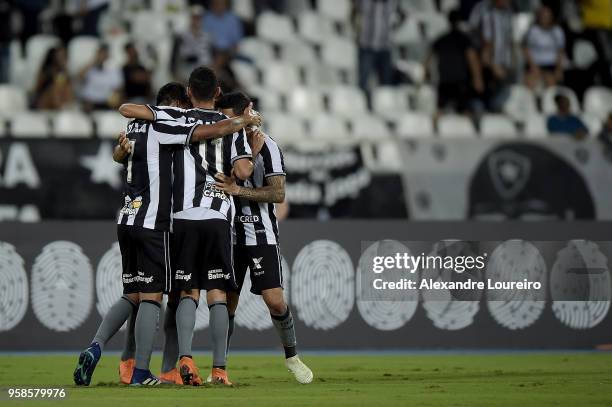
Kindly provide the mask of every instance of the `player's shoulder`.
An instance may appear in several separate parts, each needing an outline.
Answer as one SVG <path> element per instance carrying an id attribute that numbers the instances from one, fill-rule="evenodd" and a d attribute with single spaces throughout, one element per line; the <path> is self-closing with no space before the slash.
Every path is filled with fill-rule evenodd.
<path id="1" fill-rule="evenodd" d="M 265 146 L 269 149 L 273 151 L 281 151 L 281 149 L 277 142 L 269 135 L 267 133 L 263 133 L 264 135 L 264 140 Z"/>
<path id="2" fill-rule="evenodd" d="M 220 112 L 212 109 L 192 108 L 187 111 L 189 116 L 208 121 L 219 121 L 227 118 L 227 116 Z"/>

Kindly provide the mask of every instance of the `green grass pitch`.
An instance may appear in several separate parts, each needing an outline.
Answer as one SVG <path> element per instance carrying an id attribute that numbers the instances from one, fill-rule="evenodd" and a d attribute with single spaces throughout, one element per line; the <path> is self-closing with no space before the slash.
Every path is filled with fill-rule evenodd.
<path id="1" fill-rule="evenodd" d="M 285 369 L 281 356 L 237 354 L 230 356 L 230 378 L 237 383 L 234 388 L 212 387 L 187 387 L 175 386 L 152 388 L 132 388 L 117 384 L 117 354 L 107 355 L 99 363 L 91 387 L 77 388 L 72 385 L 72 372 L 78 356 L 51 355 L 47 356 L 19 355 L 0 356 L 0 406 L 35 405 L 55 405 L 88 407 L 99 406 L 233 406 L 353 406 L 357 405 L 384 406 L 406 405 L 411 406 L 511 406 L 515 407 L 544 406 L 612 406 L 612 353 L 548 353 L 472 354 L 451 355 L 443 354 L 353 355 L 331 356 L 306 354 L 303 358 L 315 372 L 315 381 L 309 385 L 298 385 Z M 69 398 L 56 402 L 7 400 L 8 387 L 65 387 Z M 195 361 L 208 362 L 208 355 L 200 355 Z M 152 366 L 160 367 L 159 356 L 153 358 Z M 202 364 L 201 372 L 208 372 Z"/>

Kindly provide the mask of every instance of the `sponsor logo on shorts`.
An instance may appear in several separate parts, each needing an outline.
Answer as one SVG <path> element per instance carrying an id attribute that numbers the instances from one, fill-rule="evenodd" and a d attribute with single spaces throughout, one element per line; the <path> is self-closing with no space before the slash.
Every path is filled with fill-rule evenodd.
<path id="1" fill-rule="evenodd" d="M 230 273 L 224 274 L 223 275 L 223 271 L 220 269 L 211 269 L 213 270 L 208 270 L 208 280 L 224 279 L 228 280 L 230 277 Z"/>
<path id="2" fill-rule="evenodd" d="M 175 279 L 177 280 L 190 281 L 192 277 L 192 273 L 185 273 L 185 271 L 183 270 L 177 270 L 175 275 Z"/>
<path id="3" fill-rule="evenodd" d="M 260 216 L 256 215 L 237 215 L 235 216 L 235 220 L 236 222 L 245 223 L 256 223 L 261 221 Z"/>
<path id="4" fill-rule="evenodd" d="M 128 284 L 137 282 L 141 282 L 147 284 L 148 284 L 152 283 L 154 279 L 153 276 L 145 277 L 144 273 L 139 271 L 138 270 L 138 274 L 135 276 L 131 275 L 133 274 L 128 274 L 124 273 L 122 276 L 123 284 Z"/>
<path id="5" fill-rule="evenodd" d="M 254 267 L 255 270 L 262 269 L 261 262 L 263 259 L 263 257 L 258 257 L 260 258 L 252 258 L 252 260 Z"/>

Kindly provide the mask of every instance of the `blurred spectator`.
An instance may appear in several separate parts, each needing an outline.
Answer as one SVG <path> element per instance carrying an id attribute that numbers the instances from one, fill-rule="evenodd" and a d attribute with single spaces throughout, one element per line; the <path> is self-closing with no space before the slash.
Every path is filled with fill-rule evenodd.
<path id="1" fill-rule="evenodd" d="M 530 27 L 525 36 L 524 40 L 523 49 L 526 61 L 526 68 L 525 79 L 526 85 L 535 90 L 539 85 L 543 83 L 545 87 L 554 86 L 563 81 L 563 68 L 565 59 L 564 55 L 565 43 L 565 36 L 561 27 L 555 24 L 552 10 L 545 6 L 541 6 L 537 12 L 535 24 Z"/>
<path id="2" fill-rule="evenodd" d="M 22 28 L 20 38 L 22 45 L 25 50 L 25 44 L 30 37 L 40 32 L 40 24 L 39 17 L 42 11 L 48 6 L 48 0 L 20 0 L 15 2 L 22 16 Z"/>
<path id="3" fill-rule="evenodd" d="M 434 55 L 437 62 L 438 90 L 438 109 L 453 108 L 456 112 L 466 113 L 476 107 L 471 103 L 484 93 L 484 85 L 481 67 L 477 52 L 473 46 L 469 36 L 460 30 L 461 15 L 459 9 L 449 12 L 450 31 L 436 39 L 433 43 L 426 60 L 426 72 L 430 71 Z"/>
<path id="4" fill-rule="evenodd" d="M 105 65 L 109 57 L 108 45 L 103 44 L 98 49 L 92 62 L 83 68 L 79 74 L 81 82 L 81 89 L 80 94 L 83 104 L 83 110 L 88 111 L 96 109 L 111 109 L 117 107 L 120 102 L 120 98 L 119 94 L 123 83 L 122 73 L 119 69 L 106 66 Z"/>
<path id="5" fill-rule="evenodd" d="M 10 1 L 6 0 L 0 0 L 0 83 L 4 83 L 9 81 L 10 65 L 10 42 L 12 39 L 12 24 L 11 26 L 12 9 Z"/>
<path id="6" fill-rule="evenodd" d="M 67 67 L 67 56 L 66 49 L 62 46 L 57 46 L 48 51 L 39 71 L 34 91 L 34 106 L 36 109 L 53 110 L 60 110 L 72 104 L 73 100 L 73 90 Z"/>
<path id="7" fill-rule="evenodd" d="M 172 62 L 172 71 L 175 78 L 180 81 L 186 81 L 193 69 L 199 66 L 212 64 L 212 48 L 210 36 L 202 30 L 202 24 L 203 8 L 200 6 L 193 6 L 191 10 L 190 23 L 189 29 L 176 37 L 173 49 Z"/>
<path id="8" fill-rule="evenodd" d="M 509 95 L 509 85 L 515 81 L 513 43 L 513 16 L 510 6 L 510 0 L 493 0 L 492 6 L 483 11 L 481 27 L 482 31 L 483 47 L 482 51 L 486 85 L 487 107 L 493 111 L 501 111 L 503 105 Z"/>
<path id="9" fill-rule="evenodd" d="M 550 134 L 563 134 L 572 136 L 578 139 L 582 139 L 588 135 L 588 130 L 586 126 L 579 117 L 571 113 L 570 108 L 570 101 L 568 97 L 562 94 L 558 94 L 555 98 L 555 102 L 557 107 L 557 113 L 549 117 L 547 123 L 547 129 Z"/>
<path id="10" fill-rule="evenodd" d="M 607 153 L 612 153 L 612 112 L 610 112 L 605 122 L 602 130 L 599 136 L 599 140 L 603 143 Z"/>
<path id="11" fill-rule="evenodd" d="M 579 0 L 582 16 L 582 21 L 584 29 L 583 37 L 592 42 L 596 50 L 599 57 L 595 67 L 595 74 L 599 76 L 600 83 L 605 86 L 612 87 L 612 76 L 610 70 L 610 66 L 612 63 L 612 1 L 608 0 Z"/>
<path id="12" fill-rule="evenodd" d="M 235 52 L 238 44 L 241 40 L 243 36 L 243 30 L 242 23 L 238 17 L 229 8 L 228 0 L 212 0 L 210 4 L 210 12 L 205 13 L 203 21 L 204 31 L 208 33 L 211 37 L 213 46 L 216 52 L 231 53 Z"/>
<path id="13" fill-rule="evenodd" d="M 78 7 L 78 12 L 81 19 L 81 28 L 79 34 L 82 35 L 99 36 L 98 24 L 101 16 L 108 8 L 111 0 L 76 0 L 79 2 Z"/>
<path id="14" fill-rule="evenodd" d="M 135 103 L 146 103 L 150 102 L 151 92 L 151 80 L 152 76 L 151 72 L 144 67 L 140 61 L 137 49 L 133 43 L 129 43 L 125 45 L 126 59 L 126 63 L 123 67 L 124 95 L 126 100 Z"/>
<path id="15" fill-rule="evenodd" d="M 358 44 L 359 48 L 358 63 L 358 84 L 366 92 L 368 83 L 372 70 L 377 73 L 379 85 L 387 85 L 392 83 L 393 70 L 391 58 L 391 35 L 396 14 L 400 19 L 395 23 L 400 25 L 404 15 L 397 0 L 357 0 L 352 14 L 358 30 Z"/>

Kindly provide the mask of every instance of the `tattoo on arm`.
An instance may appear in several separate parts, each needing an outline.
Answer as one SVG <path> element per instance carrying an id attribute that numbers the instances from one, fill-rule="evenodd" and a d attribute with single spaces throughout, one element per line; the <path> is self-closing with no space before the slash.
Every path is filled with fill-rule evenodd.
<path id="1" fill-rule="evenodd" d="M 285 197 L 285 178 L 284 174 L 279 176 L 266 177 L 267 185 L 263 187 L 255 188 L 240 187 L 237 196 L 251 201 L 269 203 L 280 203 L 284 201 Z"/>

